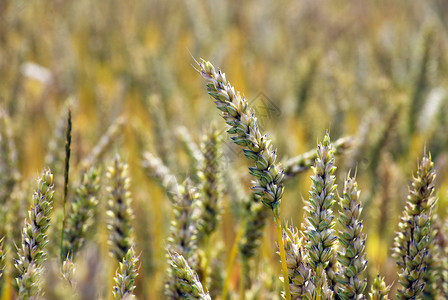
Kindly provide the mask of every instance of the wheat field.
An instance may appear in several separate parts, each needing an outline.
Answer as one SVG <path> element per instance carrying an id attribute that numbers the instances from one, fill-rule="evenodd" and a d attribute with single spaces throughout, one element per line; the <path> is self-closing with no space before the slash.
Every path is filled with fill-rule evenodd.
<path id="1" fill-rule="evenodd" d="M 216 1 L 116 1 L 45 1 L 3 0 L 0 6 L 0 299 L 272 299 L 448 299 L 448 118 L 448 2 L 440 0 L 416 1 Z"/>

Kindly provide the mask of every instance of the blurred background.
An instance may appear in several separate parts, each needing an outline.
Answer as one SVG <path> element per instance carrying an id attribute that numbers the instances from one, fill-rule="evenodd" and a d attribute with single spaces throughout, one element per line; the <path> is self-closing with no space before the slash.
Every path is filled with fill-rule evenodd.
<path id="1" fill-rule="evenodd" d="M 250 185 L 246 159 L 229 141 L 224 123 L 206 91 L 204 82 L 196 70 L 195 59 L 204 58 L 226 73 L 228 80 L 243 94 L 257 113 L 261 126 L 272 138 L 280 159 L 284 160 L 313 149 L 328 131 L 333 141 L 346 136 L 354 137 L 351 149 L 336 158 L 339 192 L 349 170 L 356 171 L 363 204 L 370 277 L 380 270 L 387 283 L 397 282 L 395 264 L 390 255 L 394 234 L 406 199 L 409 180 L 425 150 L 431 153 L 437 169 L 437 191 L 440 217 L 446 216 L 448 147 L 447 91 L 448 75 L 448 0 L 412 1 L 219 1 L 215 0 L 163 1 L 59 1 L 42 1 L 2 0 L 0 4 L 0 110 L 9 117 L 9 125 L 17 152 L 19 181 L 30 190 L 44 166 L 51 165 L 56 177 L 62 182 L 65 125 L 68 105 L 72 108 L 73 126 L 71 177 L 76 182 L 82 161 L 87 159 L 102 136 L 115 127 L 114 136 L 100 164 L 106 165 L 117 152 L 129 163 L 137 237 L 137 248 L 142 254 L 136 293 L 142 299 L 163 299 L 163 282 L 167 266 L 165 249 L 172 209 L 166 196 L 156 182 L 145 176 L 141 166 L 141 152 L 148 150 L 160 157 L 180 183 L 193 172 L 182 142 L 182 126 L 189 134 L 193 142 L 198 143 L 213 123 L 223 134 L 223 168 L 248 190 Z M 303 214 L 303 199 L 308 199 L 311 170 L 288 179 L 282 206 L 282 219 L 299 227 Z M 228 193 L 224 193 L 222 222 L 216 235 L 225 242 L 221 260 L 226 261 L 237 230 L 238 214 Z M 271 268 L 276 277 L 280 276 L 273 223 L 265 228 L 264 240 L 256 261 Z M 266 289 L 280 289 L 279 280 L 275 279 Z M 62 199 L 61 186 L 56 186 L 56 199 Z M 237 266 L 231 288 L 237 288 Z M 98 221 L 100 235 L 103 224 Z"/>

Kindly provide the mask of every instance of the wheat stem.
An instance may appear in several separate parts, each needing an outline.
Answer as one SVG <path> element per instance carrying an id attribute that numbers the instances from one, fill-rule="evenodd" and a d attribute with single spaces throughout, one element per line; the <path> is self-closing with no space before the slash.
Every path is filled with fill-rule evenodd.
<path id="1" fill-rule="evenodd" d="M 71 139 L 72 123 L 71 110 L 69 107 L 68 111 L 67 124 L 66 130 L 65 149 L 65 158 L 64 179 L 64 183 L 63 206 L 63 219 L 61 232 L 60 251 L 60 259 L 61 263 L 65 260 L 64 254 L 64 246 L 63 248 L 64 240 L 65 229 L 66 219 L 66 206 L 68 190 L 69 174 L 70 158 L 71 148 Z"/>
<path id="2" fill-rule="evenodd" d="M 285 292 L 285 298 L 289 300 L 291 299 L 291 293 L 290 291 L 288 271 L 286 261 L 286 256 L 283 242 L 282 229 L 281 222 L 279 218 L 275 218 L 277 236 L 279 247 L 279 252 L 280 252 L 282 271 L 284 280 Z"/>
<path id="3" fill-rule="evenodd" d="M 222 291 L 222 295 L 221 298 L 223 299 L 227 299 L 228 291 L 229 291 L 230 277 L 238 251 L 238 246 L 241 239 L 243 235 L 245 227 L 245 224 L 241 224 L 238 231 L 232 246 L 231 250 L 227 264 L 225 278 Z"/>

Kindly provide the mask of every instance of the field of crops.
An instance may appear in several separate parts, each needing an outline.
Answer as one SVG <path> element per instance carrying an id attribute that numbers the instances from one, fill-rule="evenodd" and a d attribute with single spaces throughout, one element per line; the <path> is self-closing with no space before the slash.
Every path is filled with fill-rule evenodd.
<path id="1" fill-rule="evenodd" d="M 0 5 L 0 299 L 224 299 L 448 299 L 448 29 L 448 2 L 443 0 L 413 1 L 306 1 L 220 1 L 216 0 L 46 1 L 3 0 Z"/>

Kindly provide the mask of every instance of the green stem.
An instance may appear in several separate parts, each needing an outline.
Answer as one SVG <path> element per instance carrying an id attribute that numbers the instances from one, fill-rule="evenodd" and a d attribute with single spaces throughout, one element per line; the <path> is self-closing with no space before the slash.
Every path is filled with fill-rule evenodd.
<path id="1" fill-rule="evenodd" d="M 61 264 L 65 259 L 63 256 L 64 253 L 63 248 L 64 235 L 65 231 L 66 217 L 66 206 L 68 190 L 69 172 L 69 165 L 71 149 L 71 139 L 72 123 L 71 110 L 69 107 L 68 113 L 66 133 L 65 150 L 65 160 L 64 179 L 64 183 L 63 206 L 63 220 L 61 233 L 60 252 L 60 256 Z"/>
<path id="2" fill-rule="evenodd" d="M 283 244 L 282 229 L 280 218 L 276 217 L 274 218 L 276 225 L 277 232 L 277 236 L 279 247 L 279 249 L 281 260 L 282 271 L 284 280 L 285 298 L 287 300 L 291 300 L 290 288 L 289 283 L 289 279 L 286 261 L 286 256 L 284 246 Z"/>

